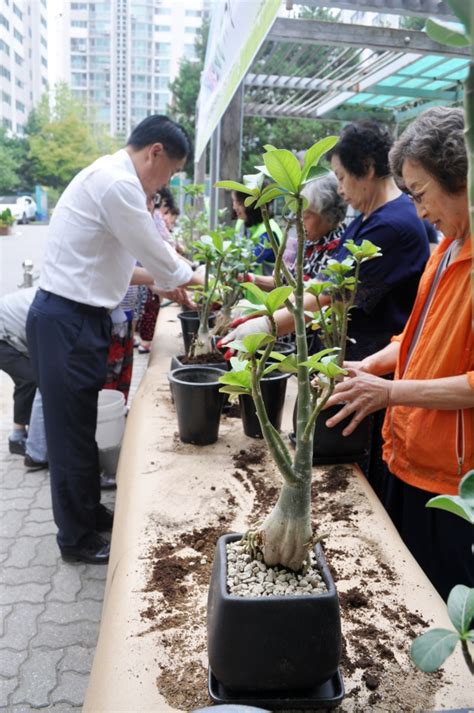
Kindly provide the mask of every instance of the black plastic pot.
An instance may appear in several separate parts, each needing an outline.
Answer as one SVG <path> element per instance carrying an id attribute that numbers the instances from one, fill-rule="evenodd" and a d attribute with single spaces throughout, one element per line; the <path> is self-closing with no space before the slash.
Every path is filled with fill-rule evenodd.
<path id="1" fill-rule="evenodd" d="M 168 374 L 177 414 L 180 439 L 186 443 L 192 443 L 196 445 L 207 445 L 217 441 L 221 413 L 225 394 L 218 392 L 221 385 L 218 380 L 222 373 L 220 369 L 213 367 L 183 367 L 173 371 Z"/>
<path id="2" fill-rule="evenodd" d="M 338 672 L 341 653 L 341 629 L 338 599 L 335 587 L 320 546 L 316 545 L 315 552 L 320 571 L 328 591 L 324 593 L 295 596 L 242 597 L 228 593 L 226 584 L 227 572 L 226 543 L 240 539 L 241 535 L 232 534 L 220 537 L 217 544 L 208 599 L 207 624 L 211 695 L 217 702 L 237 702 L 254 705 L 264 703 L 273 710 L 291 702 L 293 708 L 308 707 L 308 700 L 314 709 L 335 706 L 343 697 L 342 681 Z"/>
<path id="3" fill-rule="evenodd" d="M 180 368 L 188 367 L 191 368 L 200 368 L 203 366 L 220 369 L 220 370 L 225 371 L 230 370 L 230 362 L 226 361 L 222 362 L 212 362 L 200 364 L 182 364 L 182 356 L 172 356 L 170 364 L 170 371 Z"/>
<path id="4" fill-rule="evenodd" d="M 266 407 L 269 419 L 273 426 L 280 431 L 286 393 L 287 381 L 290 375 L 286 373 L 275 371 L 269 374 L 261 380 L 262 397 Z M 244 432 L 248 436 L 252 438 L 263 438 L 262 432 L 252 397 L 248 395 L 240 395 L 239 398 L 241 409 L 241 414 Z"/>
<path id="5" fill-rule="evenodd" d="M 188 310 L 182 312 L 177 315 L 181 323 L 182 335 L 184 344 L 185 354 L 188 354 L 193 340 L 199 329 L 199 313 L 194 310 Z M 214 327 L 216 317 L 215 314 L 211 314 L 208 319 L 208 323 L 209 327 Z"/>
<path id="6" fill-rule="evenodd" d="M 370 417 L 366 417 L 349 436 L 343 436 L 342 432 L 351 420 L 352 416 L 348 417 L 332 428 L 328 428 L 325 424 L 329 418 L 339 412 L 343 405 L 339 404 L 322 411 L 316 423 L 313 446 L 313 465 L 353 463 L 367 455 L 370 437 Z M 296 417 L 297 401 L 293 413 L 293 423 L 294 433 L 290 435 L 290 440 L 294 445 L 296 429 Z"/>

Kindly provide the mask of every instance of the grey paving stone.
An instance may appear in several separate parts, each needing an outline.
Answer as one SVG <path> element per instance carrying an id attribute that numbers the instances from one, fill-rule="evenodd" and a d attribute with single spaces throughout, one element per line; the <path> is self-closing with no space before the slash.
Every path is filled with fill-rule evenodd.
<path id="1" fill-rule="evenodd" d="M 30 653 L 28 658 L 20 669 L 20 684 L 11 698 L 10 703 L 15 704 L 29 704 L 34 707 L 47 706 L 49 702 L 49 694 L 57 685 L 57 666 L 64 653 L 61 649 L 52 650 L 41 649 L 35 649 Z"/>
<path id="2" fill-rule="evenodd" d="M 32 640 L 31 644 L 35 649 L 39 647 L 61 648 L 77 644 L 88 648 L 95 647 L 98 636 L 98 627 L 97 622 L 87 621 L 82 621 L 66 624 L 59 624 L 52 622 L 40 622 L 38 634 Z"/>
<path id="3" fill-rule="evenodd" d="M 104 594 L 105 588 L 105 575 L 103 580 L 96 579 L 84 580 L 82 588 L 78 594 L 78 600 L 86 599 L 90 599 L 102 602 Z M 107 567 L 101 567 L 105 571 Z"/>
<path id="4" fill-rule="evenodd" d="M 72 704 L 77 706 L 82 704 L 84 700 L 89 678 L 89 676 L 73 672 L 65 672 L 59 675 L 59 684 L 52 694 L 52 698 L 56 701 L 64 700 L 66 704 L 72 703 Z"/>
<path id="5" fill-rule="evenodd" d="M 2 498 L 0 502 L 0 512 L 3 517 L 3 514 L 13 510 L 21 512 L 25 511 L 29 511 L 32 506 L 33 501 L 34 497 L 17 497 L 15 496 L 9 499 L 4 499 L 2 492 Z M 16 491 L 10 491 L 12 494 Z"/>
<path id="6" fill-rule="evenodd" d="M 58 559 L 58 567 L 52 578 L 52 585 L 51 596 L 47 599 L 51 601 L 74 602 L 82 586 L 81 576 L 83 572 L 85 565 L 81 564 L 73 564 L 69 565 L 60 559 Z M 58 557 L 60 557 L 58 549 Z"/>
<path id="7" fill-rule="evenodd" d="M 10 678 L 0 678 L 0 710 L 10 711 L 10 707 L 8 705 L 8 699 L 10 695 L 14 692 L 18 685 L 18 681 L 16 677 Z"/>
<path id="8" fill-rule="evenodd" d="M 29 584 L 0 586 L 0 604 L 6 604 L 24 602 L 36 603 L 43 602 L 46 595 L 51 588 L 51 584 L 46 584 L 29 583 Z"/>
<path id="9" fill-rule="evenodd" d="M 8 553 L 11 547 L 14 543 L 15 542 L 15 538 L 9 538 L 0 536 L 0 552 L 1 554 Z"/>
<path id="10" fill-rule="evenodd" d="M 0 538 L 13 538 L 17 536 L 22 527 L 25 516 L 25 512 L 17 511 L 12 509 L 2 515 L 0 523 Z"/>
<path id="11" fill-rule="evenodd" d="M 11 677 L 18 676 L 20 667 L 28 655 L 28 651 L 26 648 L 21 651 L 15 651 L 3 649 L 0 652 L 0 677 Z"/>
<path id="12" fill-rule="evenodd" d="M 42 614 L 41 613 L 40 622 L 54 622 L 60 624 L 64 624 L 86 620 L 99 623 L 102 609 L 102 601 L 86 600 L 65 603 L 50 601 Z"/>
<path id="13" fill-rule="evenodd" d="M 46 482 L 37 493 L 35 499 L 34 503 L 34 507 L 37 507 L 47 509 L 52 509 L 51 493 L 49 485 L 49 482 Z"/>
<path id="14" fill-rule="evenodd" d="M 2 501 L 9 503 L 17 499 L 27 499 L 33 503 L 37 496 L 39 488 L 38 484 L 36 487 L 19 487 L 12 491 L 11 490 L 7 492 L 2 495 Z"/>
<path id="15" fill-rule="evenodd" d="M 54 567 L 37 566 L 33 565 L 28 567 L 4 567 L 2 574 L 2 586 L 26 583 L 51 583 L 51 580 L 54 573 Z"/>
<path id="16" fill-rule="evenodd" d="M 35 538 L 36 546 L 36 552 L 34 560 L 34 563 L 38 565 L 53 566 L 59 566 L 60 558 L 60 554 L 55 535 L 50 534 Z"/>
<path id="17" fill-rule="evenodd" d="M 41 523 L 33 522 L 25 523 L 22 528 L 21 533 L 23 535 L 40 536 L 52 534 L 56 534 L 57 528 L 52 518 L 49 521 Z"/>
<path id="18" fill-rule="evenodd" d="M 8 554 L 8 558 L 5 563 L 5 566 L 28 567 L 35 557 L 37 543 L 36 538 L 30 537 L 20 537 L 13 541 Z"/>
<path id="19" fill-rule="evenodd" d="M 0 649 L 11 649 L 15 651 L 22 651 L 27 649 L 29 642 L 36 633 L 38 629 L 37 622 L 39 615 L 44 611 L 45 605 L 42 603 L 35 604 L 27 603 L 19 603 L 14 606 L 5 621 L 5 630 L 4 634 L 0 639 Z"/>
<path id="20" fill-rule="evenodd" d="M 91 670 L 94 656 L 95 650 L 91 648 L 87 648 L 76 645 L 67 648 L 64 656 L 60 663 L 59 668 L 60 671 L 74 671 L 78 673 L 89 674 Z"/>
<path id="21" fill-rule="evenodd" d="M 13 610 L 13 605 L 2 605 L 0 608 L 0 636 L 4 635 L 6 630 L 5 623 L 7 618 Z"/>
<path id="22" fill-rule="evenodd" d="M 25 523 L 35 522 L 36 523 L 53 522 L 53 516 L 51 508 L 41 508 L 35 507 L 30 509 L 29 513 L 25 516 Z"/>

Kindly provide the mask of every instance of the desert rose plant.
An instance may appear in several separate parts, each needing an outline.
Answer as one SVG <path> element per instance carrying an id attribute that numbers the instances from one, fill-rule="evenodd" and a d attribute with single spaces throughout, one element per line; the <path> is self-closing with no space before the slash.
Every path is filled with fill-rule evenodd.
<path id="1" fill-rule="evenodd" d="M 347 321 L 353 304 L 360 264 L 379 255 L 378 250 L 370 243 L 349 246 L 354 273 L 349 276 L 348 263 L 343 268 L 333 267 L 345 286 L 339 290 L 340 300 L 334 300 L 331 310 L 342 318 L 338 328 L 338 347 L 331 346 L 308 358 L 306 333 L 305 290 L 307 286 L 303 278 L 303 267 L 305 232 L 302 217 L 305 201 L 302 191 L 306 183 L 313 178 L 320 159 L 337 141 L 337 137 L 328 137 L 313 145 L 306 153 L 303 167 L 290 151 L 267 146 L 259 174 L 244 177 L 244 184 L 221 180 L 216 186 L 247 193 L 246 205 L 261 207 L 270 243 L 276 256 L 275 280 L 276 288 L 267 294 L 251 282 L 244 285 L 258 304 L 251 309 L 251 315 L 266 315 L 272 332 L 249 335 L 228 345 L 239 353 L 239 359 L 232 360 L 234 370 L 221 377 L 222 391 L 233 395 L 248 394 L 253 398 L 265 441 L 283 479 L 283 483 L 277 503 L 262 525 L 246 534 L 250 551 L 260 550 L 267 566 L 280 565 L 296 571 L 301 569 L 315 540 L 311 524 L 311 495 L 313 439 L 316 420 L 333 390 L 336 382 L 345 373 L 340 364 L 339 350 L 347 332 Z M 270 423 L 262 396 L 260 379 L 275 369 L 296 375 L 298 384 L 298 397 L 295 453 L 292 457 L 281 435 Z M 294 216 L 298 241 L 295 275 L 290 272 L 282 259 L 285 241 L 279 247 L 272 232 L 266 204 L 280 196 L 286 207 Z M 285 305 L 293 315 L 296 335 L 296 353 L 286 357 L 272 351 L 277 335 L 274 313 Z M 275 360 L 267 364 L 270 355 Z M 271 181 L 264 186 L 265 178 Z M 319 290 L 313 284 L 311 290 Z"/>

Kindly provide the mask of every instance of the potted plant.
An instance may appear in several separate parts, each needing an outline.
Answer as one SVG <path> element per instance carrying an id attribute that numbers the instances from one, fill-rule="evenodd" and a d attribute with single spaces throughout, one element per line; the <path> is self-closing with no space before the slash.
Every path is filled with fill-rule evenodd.
<path id="1" fill-rule="evenodd" d="M 247 193 L 246 203 L 261 207 L 271 245 L 277 257 L 275 274 L 276 288 L 265 295 L 252 284 L 245 285 L 263 306 L 255 314 L 265 314 L 271 326 L 271 334 L 254 334 L 228 345 L 238 351 L 244 367 L 221 376 L 223 393 L 252 395 L 267 447 L 283 479 L 283 484 L 275 507 L 262 523 L 243 536 L 226 536 L 218 542 L 208 601 L 208 648 L 210 667 L 210 691 L 215 700 L 238 700 L 243 703 L 265 700 L 268 705 L 279 705 L 282 700 L 290 707 L 309 703 L 315 707 L 334 705 L 342 696 L 342 683 L 338 674 L 341 640 L 337 593 L 311 525 L 311 497 L 313 434 L 316 420 L 333 390 L 336 379 L 344 375 L 335 348 L 327 348 L 308 358 L 304 299 L 303 250 L 305 236 L 302 216 L 304 201 L 301 191 L 323 155 L 336 143 L 338 137 L 328 137 L 316 143 L 306 152 L 303 167 L 290 151 L 266 147 L 261 172 L 239 184 L 232 181 L 220 181 L 217 186 Z M 292 458 L 282 437 L 269 421 L 262 395 L 260 380 L 277 369 L 298 376 L 298 396 L 295 454 Z M 295 278 L 287 269 L 282 259 L 285 240 L 279 248 L 272 233 L 266 203 L 280 196 L 295 216 L 298 244 Z M 282 578 L 294 593 L 301 591 L 301 596 L 288 597 L 278 593 L 271 596 L 243 595 L 245 588 L 234 594 L 226 588 L 255 560 L 272 579 Z M 296 354 L 282 356 L 272 350 L 277 337 L 274 314 L 284 304 L 293 314 L 296 330 Z M 359 245 L 352 243 L 349 247 L 356 267 L 379 253 L 371 243 Z M 228 557 L 236 560 L 236 575 L 228 574 Z M 357 285 L 355 276 L 345 287 L 353 294 Z M 345 312 L 341 336 L 346 333 L 349 308 Z M 270 178 L 270 185 L 264 186 L 264 176 Z M 277 362 L 267 364 L 270 354 Z M 283 274 L 288 285 L 281 284 Z"/>
<path id="2" fill-rule="evenodd" d="M 204 196 L 205 188 L 204 184 L 196 184 L 192 183 L 184 186 L 185 199 L 184 212 L 179 218 L 177 226 L 174 232 L 174 236 L 178 241 L 187 256 L 192 258 L 193 248 L 193 243 L 202 235 L 208 232 L 208 217 L 204 205 Z"/>
<path id="3" fill-rule="evenodd" d="M 196 311 L 185 311 L 178 315 L 181 322 L 186 354 L 180 361 L 184 363 L 205 363 L 224 362 L 223 358 L 216 348 L 211 329 L 216 317 L 211 312 L 221 280 L 222 268 L 227 255 L 233 248 L 231 238 L 232 230 L 221 228 L 202 236 L 199 240 L 194 242 L 194 259 L 204 265 L 204 278 L 203 285 L 195 288 Z"/>
<path id="4" fill-rule="evenodd" d="M 14 223 L 15 219 L 10 209 L 7 208 L 0 213 L 0 235 L 9 235 L 11 231 L 11 227 Z"/>

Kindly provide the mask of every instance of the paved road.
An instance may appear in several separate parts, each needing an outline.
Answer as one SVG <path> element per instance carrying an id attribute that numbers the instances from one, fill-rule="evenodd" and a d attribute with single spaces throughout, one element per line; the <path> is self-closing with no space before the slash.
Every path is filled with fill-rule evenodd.
<path id="1" fill-rule="evenodd" d="M 61 561 L 55 539 L 56 529 L 52 517 L 49 478 L 47 471 L 27 473 L 21 457 L 8 454 L 8 443 L 12 414 L 12 382 L 5 373 L 0 372 L 0 710 L 16 713 L 44 709 L 66 713 L 82 707 L 97 640 L 107 568 L 103 566 L 69 564 Z M 0 248 L 1 277 L 0 294 L 14 291 L 22 276 L 21 261 L 28 256 L 40 267 L 47 230 L 44 226 L 18 226 L 17 234 L 1 239 Z M 135 355 L 134 375 L 131 392 L 132 397 L 146 368 L 147 355 Z M 102 502 L 113 507 L 114 492 L 103 493 Z"/>

